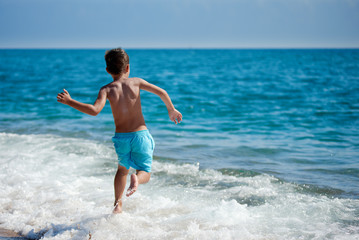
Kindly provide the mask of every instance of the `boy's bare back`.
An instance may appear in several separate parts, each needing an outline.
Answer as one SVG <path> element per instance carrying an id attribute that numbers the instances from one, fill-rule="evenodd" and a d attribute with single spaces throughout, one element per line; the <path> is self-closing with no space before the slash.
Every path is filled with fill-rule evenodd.
<path id="1" fill-rule="evenodd" d="M 142 79 L 136 78 L 127 78 L 114 81 L 107 85 L 102 88 L 101 91 L 104 91 L 110 103 L 113 115 L 116 128 L 116 132 L 133 132 L 142 130 L 146 129 L 145 121 L 143 116 L 141 107 L 140 90 L 140 84 Z"/>

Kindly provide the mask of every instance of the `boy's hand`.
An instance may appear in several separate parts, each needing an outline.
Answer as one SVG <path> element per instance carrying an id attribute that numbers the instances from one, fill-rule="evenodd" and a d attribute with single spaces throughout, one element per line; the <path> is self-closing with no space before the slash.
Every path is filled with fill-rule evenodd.
<path id="1" fill-rule="evenodd" d="M 176 109 L 172 109 L 174 110 L 169 111 L 169 116 L 171 120 L 172 121 L 176 124 L 181 122 L 182 120 L 182 114 L 178 111 Z"/>
<path id="2" fill-rule="evenodd" d="M 67 104 L 71 101 L 71 97 L 67 90 L 65 89 L 63 89 L 64 92 L 58 94 L 57 97 L 57 101 L 63 103 L 63 104 Z"/>

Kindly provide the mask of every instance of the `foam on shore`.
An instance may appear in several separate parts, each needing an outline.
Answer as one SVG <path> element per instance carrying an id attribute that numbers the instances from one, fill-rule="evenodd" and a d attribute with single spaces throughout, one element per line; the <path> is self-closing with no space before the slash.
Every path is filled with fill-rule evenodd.
<path id="1" fill-rule="evenodd" d="M 130 198 L 124 198 L 124 213 L 119 215 L 111 215 L 113 200 L 113 179 L 116 168 L 116 155 L 111 145 L 104 143 L 75 138 L 65 138 L 52 135 L 24 135 L 0 133 L 0 161 L 2 168 L 0 175 L 2 186 L 0 190 L 0 217 L 1 227 L 20 233 L 30 239 L 88 239 L 91 233 L 92 239 L 281 239 L 359 239 L 359 200 L 335 198 L 329 194 L 314 193 L 299 185 L 285 182 L 267 174 L 250 173 L 242 174 L 234 172 L 200 168 L 198 164 L 183 164 L 162 160 L 154 160 L 152 178 L 149 184 L 139 186 L 139 190 Z"/>

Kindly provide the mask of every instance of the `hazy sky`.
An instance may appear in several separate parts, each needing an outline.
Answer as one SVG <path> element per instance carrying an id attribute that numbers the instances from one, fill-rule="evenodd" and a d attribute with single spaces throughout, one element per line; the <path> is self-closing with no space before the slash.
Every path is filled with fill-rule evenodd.
<path id="1" fill-rule="evenodd" d="M 0 48 L 107 48 L 120 46 L 127 48 L 169 48 L 173 47 L 188 48 L 208 47 L 224 48 L 331 47 L 359 47 L 359 0 L 129 0 L 125 1 L 119 0 L 0 0 Z"/>

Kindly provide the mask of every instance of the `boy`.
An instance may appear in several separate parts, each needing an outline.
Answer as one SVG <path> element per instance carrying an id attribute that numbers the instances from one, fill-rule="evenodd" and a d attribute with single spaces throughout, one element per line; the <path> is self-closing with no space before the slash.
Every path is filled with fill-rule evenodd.
<path id="1" fill-rule="evenodd" d="M 110 103 L 116 128 L 115 136 L 112 138 L 118 158 L 118 167 L 114 182 L 115 200 L 113 213 L 122 213 L 122 203 L 121 199 L 125 188 L 127 176 L 131 167 L 136 168 L 136 174 L 131 174 L 131 182 L 126 194 L 127 198 L 137 190 L 138 185 L 146 183 L 150 180 L 154 143 L 153 139 L 146 127 L 141 107 L 140 93 L 140 89 L 153 93 L 159 96 L 166 105 L 170 119 L 176 124 L 182 122 L 182 114 L 175 109 L 166 91 L 139 78 L 129 78 L 130 68 L 128 55 L 123 49 L 117 48 L 106 52 L 105 59 L 107 65 L 106 70 L 112 77 L 113 81 L 100 89 L 97 99 L 93 105 L 82 103 L 72 99 L 70 95 L 65 89 L 57 95 L 57 101 L 70 106 L 84 113 L 95 116 L 100 113 L 108 99 Z"/>

